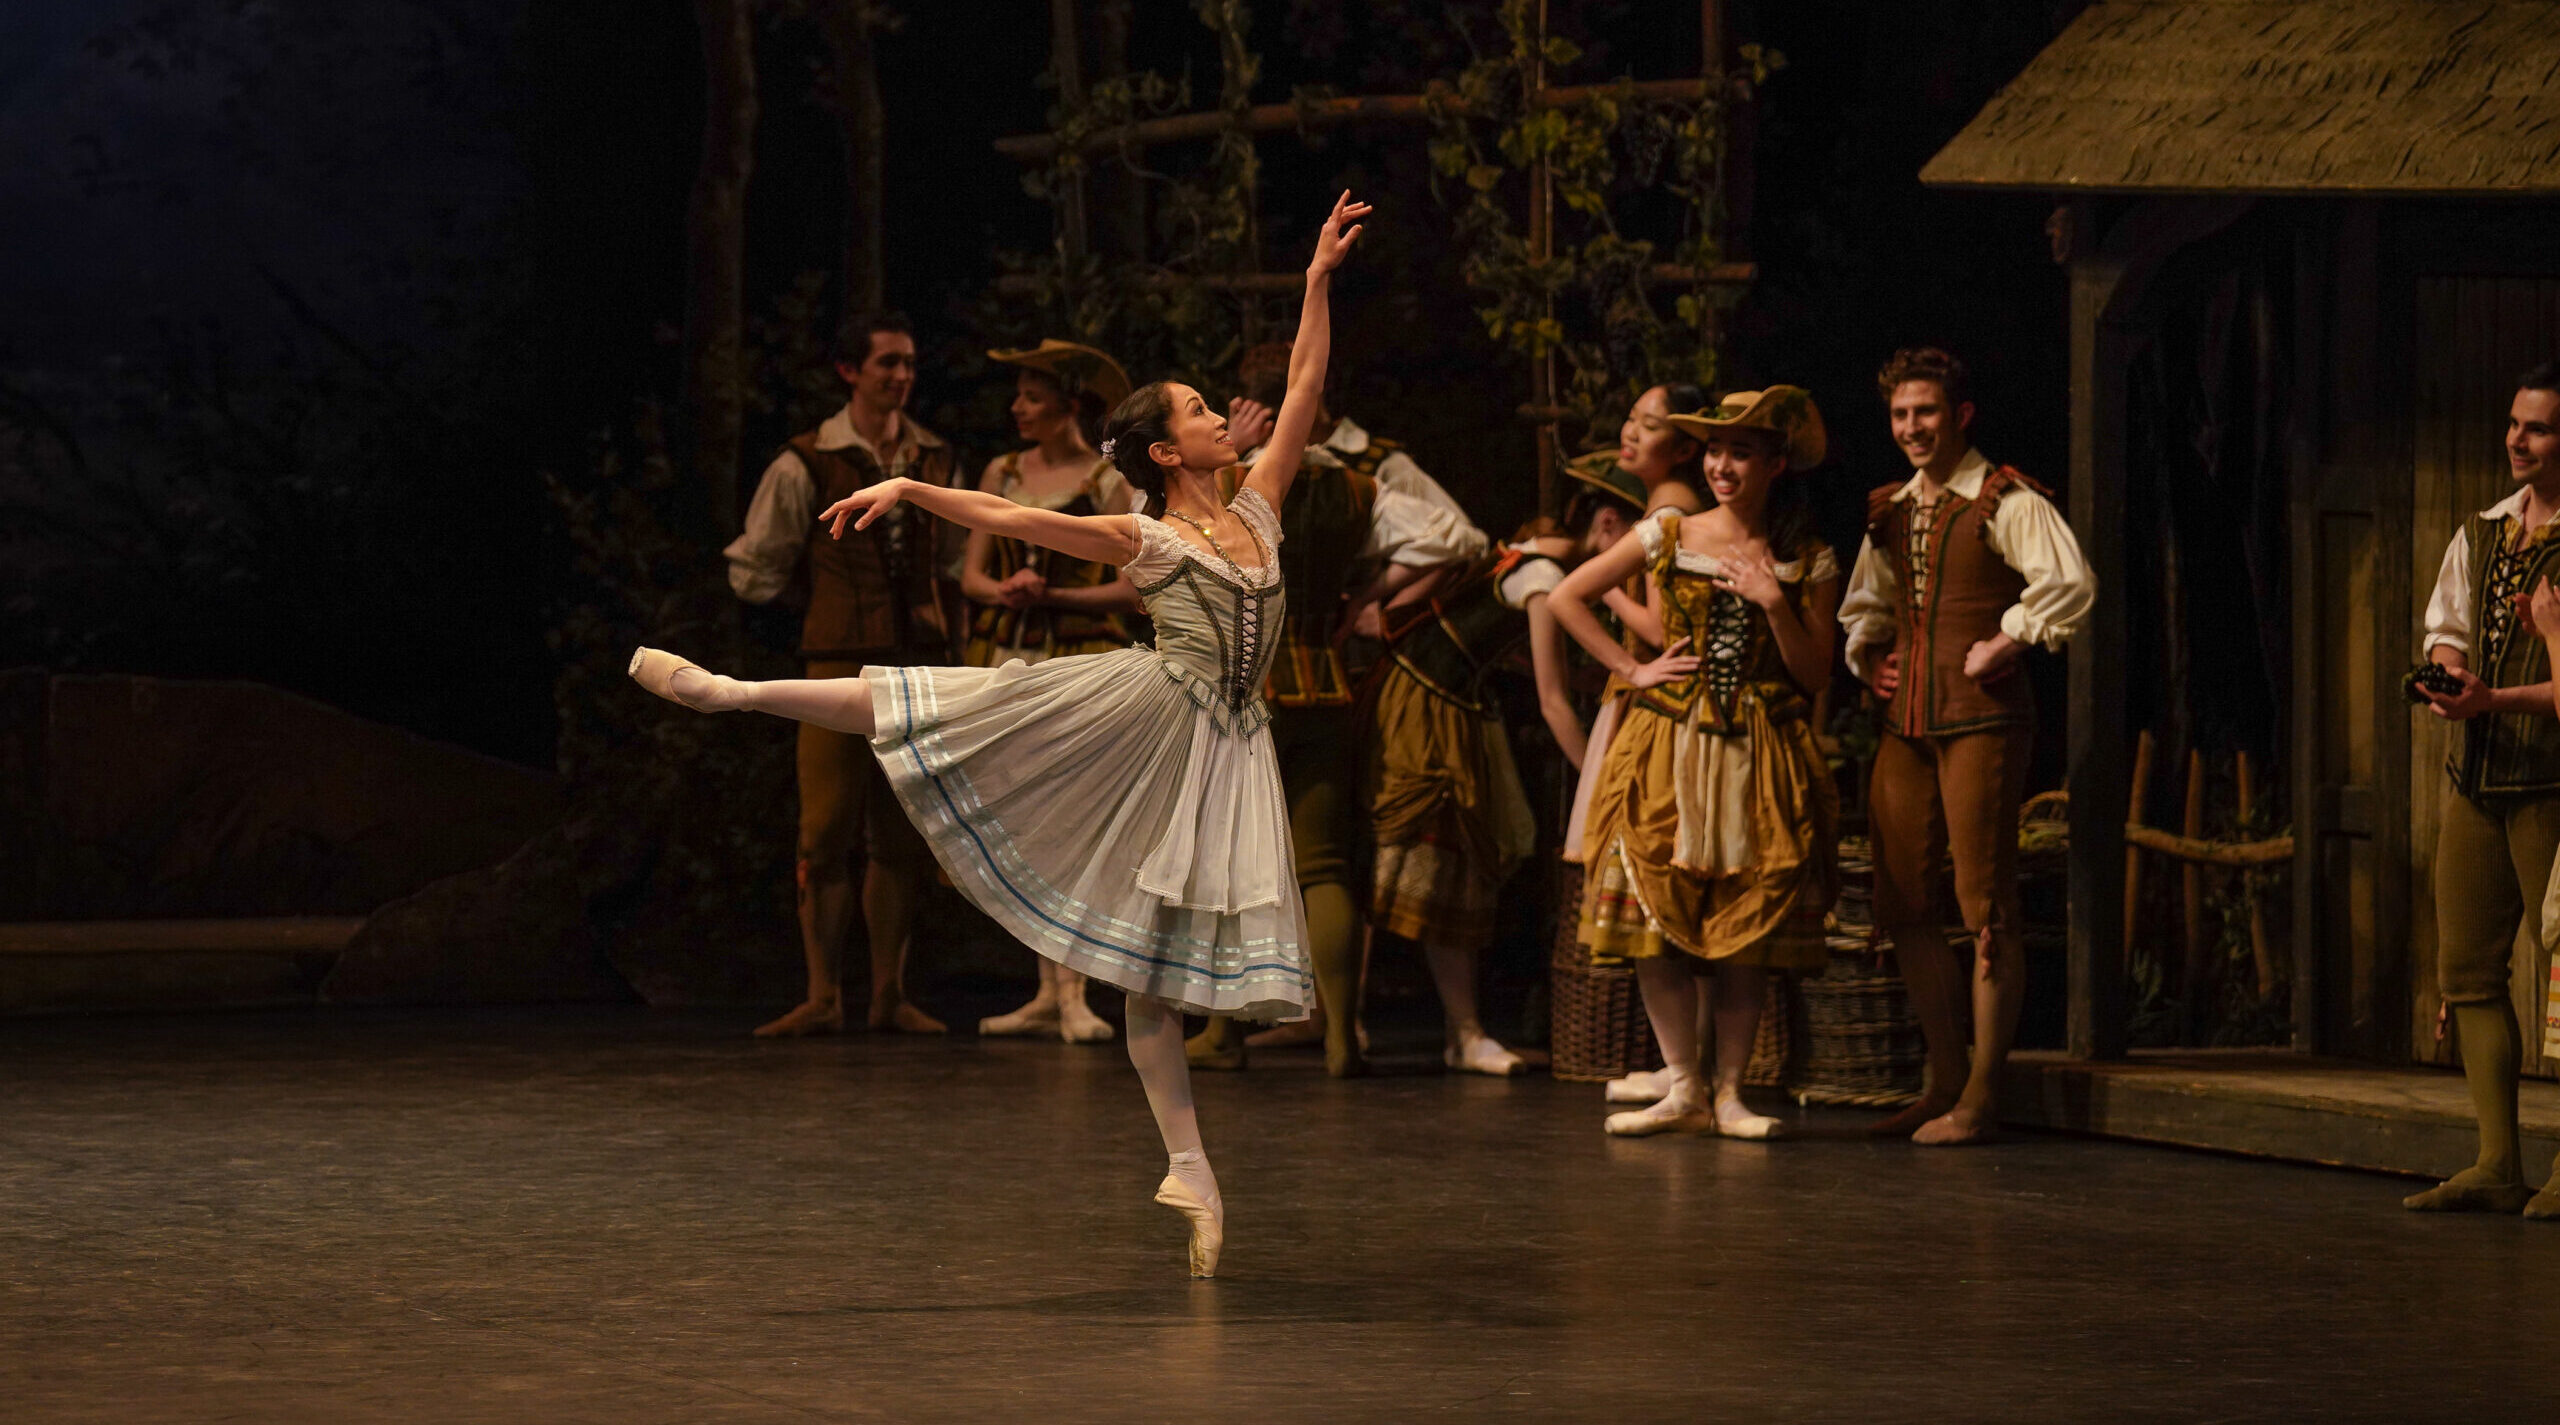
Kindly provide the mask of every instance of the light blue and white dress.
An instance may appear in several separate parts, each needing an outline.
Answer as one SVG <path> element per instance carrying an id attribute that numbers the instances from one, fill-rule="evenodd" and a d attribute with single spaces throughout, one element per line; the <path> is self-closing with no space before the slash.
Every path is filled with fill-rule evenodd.
<path id="1" fill-rule="evenodd" d="M 1230 506 L 1251 533 L 1260 560 L 1254 568 L 1199 550 L 1153 517 L 1131 514 L 1139 553 L 1124 569 L 1154 621 L 1156 645 L 994 667 L 876 667 L 869 670 L 877 728 L 871 742 L 897 796 L 961 891 L 1037 952 L 1088 976 L 1195 1011 L 1270 1020 L 1303 1018 L 1313 998 L 1286 808 L 1261 689 L 1283 609 L 1277 516 L 1260 494 L 1247 488 Z"/>

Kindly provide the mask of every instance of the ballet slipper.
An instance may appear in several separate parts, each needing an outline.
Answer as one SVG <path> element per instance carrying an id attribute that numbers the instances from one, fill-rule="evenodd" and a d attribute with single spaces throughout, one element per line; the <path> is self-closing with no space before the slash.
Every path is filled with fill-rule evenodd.
<path id="1" fill-rule="evenodd" d="M 982 1018 L 977 1025 L 977 1033 L 983 1037 L 1046 1036 L 1060 1028 L 1060 1013 L 1055 1000 L 1035 1000 L 1003 1015 Z"/>
<path id="2" fill-rule="evenodd" d="M 839 1033 L 845 1026 L 845 1017 L 840 1000 L 822 1001 L 812 1000 L 753 1030 L 754 1037 L 765 1038 L 803 1037 Z"/>
<path id="3" fill-rule="evenodd" d="M 1666 1069 L 1671 1078 L 1663 1098 L 1648 1107 L 1609 1114 L 1604 1121 L 1604 1131 L 1611 1136 L 1640 1137 L 1672 1133 L 1713 1135 L 1717 1130 L 1716 1115 L 1702 1099 L 1693 1078 Z"/>
<path id="4" fill-rule="evenodd" d="M 734 705 L 719 696 L 728 680 L 715 677 L 688 660 L 662 650 L 642 647 L 636 650 L 628 669 L 629 676 L 652 694 L 699 712 L 731 711 Z M 688 671 L 696 675 L 694 691 L 689 694 L 677 688 L 677 676 Z"/>
<path id="5" fill-rule="evenodd" d="M 1444 1047 L 1444 1066 L 1453 1071 L 1507 1078 L 1526 1072 L 1528 1064 L 1489 1036 L 1478 1035 L 1459 1044 Z"/>
<path id="6" fill-rule="evenodd" d="M 1608 1103 L 1643 1105 L 1659 1102 L 1669 1091 L 1670 1079 L 1667 1070 L 1635 1071 L 1608 1081 L 1604 1087 L 1604 1101 Z"/>
<path id="7" fill-rule="evenodd" d="M 1116 1032 L 1113 1026 L 1090 1009 L 1079 993 L 1062 1004 L 1056 1027 L 1062 1040 L 1071 1044 L 1109 1043 L 1115 1039 Z"/>
<path id="8" fill-rule="evenodd" d="M 1713 1115 L 1717 1132 L 1722 1136 L 1747 1140 L 1768 1140 L 1784 1136 L 1785 1126 L 1781 1120 L 1752 1112 L 1737 1092 L 1718 1096 Z"/>
<path id="9" fill-rule="evenodd" d="M 2529 1200 L 2520 1212 L 2523 1217 L 2530 1220 L 2549 1220 L 2560 1219 L 2560 1173 L 2555 1173 L 2553 1180 Z"/>
<path id="10" fill-rule="evenodd" d="M 1187 1249 L 1189 1273 L 1195 1279 L 1214 1278 L 1223 1243 L 1223 1200 L 1213 1192 L 1205 1202 L 1177 1172 L 1169 1171 L 1158 1187 L 1154 1200 L 1179 1212 L 1189 1221 L 1190 1233 Z"/>
<path id="11" fill-rule="evenodd" d="M 2404 1197 L 2403 1206 L 2408 1210 L 2424 1212 L 2476 1212 L 2500 1214 L 2520 1214 L 2538 1198 L 2550 1194 L 2535 1194 L 2520 1181 L 2500 1178 L 2476 1166 L 2460 1171 L 2435 1187 Z"/>

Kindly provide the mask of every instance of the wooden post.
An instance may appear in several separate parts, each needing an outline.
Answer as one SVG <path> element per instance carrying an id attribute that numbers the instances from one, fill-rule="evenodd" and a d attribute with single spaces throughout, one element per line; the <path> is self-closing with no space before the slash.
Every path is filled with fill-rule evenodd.
<path id="1" fill-rule="evenodd" d="M 2141 825 L 2146 813 L 2148 789 L 2152 774 L 2155 745 L 2153 733 L 2146 728 L 2139 734 L 2129 788 L 2126 821 L 2128 826 Z M 2138 923 L 2142 852 L 2129 844 L 2124 854 L 2123 954 L 2129 966 Z"/>
<path id="2" fill-rule="evenodd" d="M 2069 515 L 2096 574 L 2097 594 L 2088 624 L 2069 646 L 2067 779 L 2070 794 L 2069 1053 L 2079 1059 L 2118 1059 L 2125 1051 L 2128 1030 L 2122 894 L 2127 742 L 2125 658 L 2128 628 L 2125 576 L 2124 390 L 2129 341 L 2108 317 L 2127 270 L 2123 260 L 2103 250 L 2094 205 L 2083 199 L 2074 203 L 2075 242 L 2069 254 L 2071 445 Z"/>
<path id="3" fill-rule="evenodd" d="M 2190 1040 L 2199 1035 L 2206 1021 L 2204 993 L 2211 969 L 2205 914 L 2203 868 L 2190 861 L 2181 867 L 2182 935 L 2183 962 L 2180 987 L 2184 1018 Z M 2206 782 L 2204 757 L 2200 749 L 2189 748 L 2182 823 L 2183 835 L 2190 840 L 2203 839 Z"/>
<path id="4" fill-rule="evenodd" d="M 1050 0 L 1051 66 L 1061 105 L 1072 111 L 1086 102 L 1075 0 Z M 1080 263 L 1089 252 L 1089 227 L 1087 217 L 1087 178 L 1081 154 L 1067 158 L 1072 167 L 1070 177 L 1055 196 L 1059 223 L 1059 240 L 1070 263 Z"/>
<path id="5" fill-rule="evenodd" d="M 2244 871 L 2242 884 L 2249 917 L 2249 929 L 2258 997 L 2262 1004 L 2272 997 L 2276 982 L 2275 968 L 2267 934 L 2263 905 L 2256 882 Z M 2255 809 L 2253 764 L 2249 752 L 2244 749 L 2238 753 L 2237 768 L 2238 811 L 2244 834 L 2248 834 Z"/>
<path id="6" fill-rule="evenodd" d="M 867 0 L 834 0 L 817 11 L 829 53 L 829 96 L 838 123 L 846 180 L 846 211 L 842 276 L 845 320 L 884 306 L 885 272 L 883 232 L 885 121 L 873 45 L 873 21 Z"/>
<path id="7" fill-rule="evenodd" d="M 695 14 L 702 44 L 706 86 L 701 149 L 686 214 L 687 271 L 684 341 L 693 474 L 702 484 L 713 525 L 724 533 L 738 526 L 738 468 L 743 416 L 743 287 L 745 200 L 753 163 L 758 97 L 753 20 L 748 0 L 695 0 Z"/>

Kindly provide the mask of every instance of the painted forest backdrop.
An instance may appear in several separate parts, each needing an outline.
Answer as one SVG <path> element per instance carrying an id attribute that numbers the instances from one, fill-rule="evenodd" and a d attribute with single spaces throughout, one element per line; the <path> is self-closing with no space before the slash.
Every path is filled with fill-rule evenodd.
<path id="1" fill-rule="evenodd" d="M 1724 83 L 1702 103 L 1641 90 L 1701 72 L 1701 7 L 1648 0 L 1143 0 L 719 0 L 631 5 L 582 0 L 352 0 L 324 7 L 201 0 L 28 0 L 0 15 L 0 206 L 12 213 L 0 308 L 0 665 L 258 680 L 564 777 L 573 814 L 520 858 L 507 885 L 570 896 L 587 945 L 655 999 L 758 996 L 791 979 L 789 742 L 742 720 L 667 718 L 624 685 L 619 661 L 642 636 L 766 673 L 788 666 L 793 619 L 729 599 L 717 556 L 769 451 L 839 402 L 821 357 L 845 311 L 884 302 L 916 317 L 927 356 L 916 412 L 978 462 L 1003 447 L 1005 386 L 982 358 L 990 341 L 1057 334 L 1098 338 L 1141 374 L 1183 373 L 1218 391 L 1240 341 L 1278 328 L 1290 299 L 1258 274 L 1293 272 L 1326 197 L 1352 185 L 1383 208 L 1342 296 L 1336 406 L 1401 439 L 1496 533 L 1537 512 L 1539 414 L 1567 450 L 1610 428 L 1624 391 L 1662 375 L 1810 384 L 1828 407 L 1839 456 L 1817 485 L 1836 540 L 1852 546 L 1861 491 L 1895 472 L 1869 375 L 1894 345 L 1932 339 L 1968 351 L 1981 373 L 1984 442 L 2031 471 L 2063 468 L 2062 284 L 2043 244 L 2044 203 L 1924 193 L 1916 170 L 2078 7 L 2041 0 L 1734 0 L 1722 7 Z M 1420 119 L 1241 137 L 1235 126 L 1139 151 L 1078 152 L 1079 138 L 1147 117 L 1363 96 L 1431 95 Z M 1541 154 L 1559 188 L 1552 247 L 1533 249 L 1522 185 Z M 1569 112 L 1529 104 L 1537 83 L 1612 91 Z M 1056 134 L 1045 157 L 997 140 Z"/>

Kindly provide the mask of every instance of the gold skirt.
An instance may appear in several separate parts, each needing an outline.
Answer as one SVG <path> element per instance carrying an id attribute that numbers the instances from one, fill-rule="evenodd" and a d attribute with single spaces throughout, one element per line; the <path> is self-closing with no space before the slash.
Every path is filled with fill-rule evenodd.
<path id="1" fill-rule="evenodd" d="M 1806 721 L 1771 722 L 1756 694 L 1742 698 L 1745 732 L 1730 737 L 1700 729 L 1697 704 L 1678 720 L 1642 705 L 1628 707 L 1600 766 L 1585 825 L 1586 874 L 1579 936 L 1598 962 L 1659 957 L 1675 950 L 1703 959 L 1817 974 L 1828 965 L 1823 920 L 1837 894 L 1838 795 Z"/>
<path id="2" fill-rule="evenodd" d="M 1396 935 L 1475 950 L 1494 937 L 1500 888 L 1513 870 L 1535 850 L 1535 823 L 1501 723 L 1434 691 L 1400 664 L 1384 670 L 1376 693 L 1368 782 L 1371 828 L 1376 850 L 1372 911 L 1378 925 Z"/>

